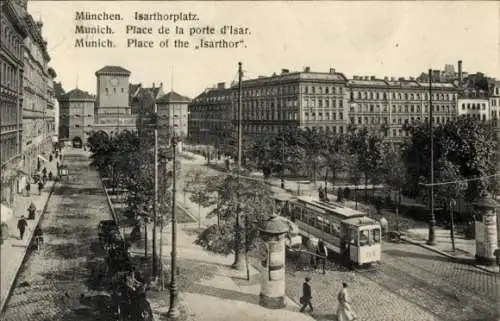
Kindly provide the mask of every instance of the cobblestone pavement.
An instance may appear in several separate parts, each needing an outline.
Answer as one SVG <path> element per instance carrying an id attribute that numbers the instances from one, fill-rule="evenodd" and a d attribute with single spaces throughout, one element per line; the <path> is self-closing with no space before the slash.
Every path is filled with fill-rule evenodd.
<path id="1" fill-rule="evenodd" d="M 98 250 L 94 242 L 97 238 L 97 225 L 100 220 L 110 218 L 109 210 L 96 172 L 88 168 L 88 158 L 77 151 L 71 150 L 65 156 L 65 162 L 69 167 L 69 182 L 63 181 L 54 191 L 41 225 L 45 239 L 45 245 L 40 251 L 31 253 L 23 266 L 4 313 L 1 317 L 2 321 L 86 320 L 84 315 L 75 315 L 75 302 L 81 293 L 87 290 L 86 283 L 89 273 L 87 267 L 88 260 L 95 256 Z"/>
<path id="2" fill-rule="evenodd" d="M 340 288 L 341 282 L 348 282 L 353 304 L 360 320 L 374 321 L 405 320 L 425 321 L 430 320 L 455 320 L 479 321 L 498 320 L 497 304 L 498 300 L 498 276 L 481 271 L 470 266 L 451 262 L 439 255 L 418 247 L 406 244 L 386 244 L 382 264 L 375 270 L 359 272 L 353 272 L 344 267 L 329 263 L 326 275 L 314 271 L 308 272 L 296 271 L 294 261 L 288 260 L 287 279 L 287 294 L 295 300 L 300 297 L 301 286 L 306 276 L 311 276 L 315 309 L 313 316 L 319 320 L 331 320 L 336 310 L 336 295 Z"/>

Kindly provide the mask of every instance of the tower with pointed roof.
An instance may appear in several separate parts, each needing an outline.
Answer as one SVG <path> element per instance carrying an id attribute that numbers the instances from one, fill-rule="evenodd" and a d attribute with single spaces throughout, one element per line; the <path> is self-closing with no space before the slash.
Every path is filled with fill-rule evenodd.
<path id="1" fill-rule="evenodd" d="M 97 79 L 97 89 L 95 123 L 95 130 L 102 130 L 110 134 L 117 133 L 126 130 L 132 131 L 135 130 L 135 118 L 131 113 L 131 108 L 129 102 L 129 79 L 131 72 L 124 68 L 119 66 L 113 66 L 107 65 L 95 72 Z"/>

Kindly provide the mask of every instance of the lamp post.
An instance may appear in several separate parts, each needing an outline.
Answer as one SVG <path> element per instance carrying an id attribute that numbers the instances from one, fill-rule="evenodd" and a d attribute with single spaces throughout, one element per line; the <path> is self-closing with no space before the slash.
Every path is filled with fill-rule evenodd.
<path id="1" fill-rule="evenodd" d="M 160 229 L 159 252 L 159 275 L 160 287 L 160 291 L 164 291 L 164 283 L 163 260 L 163 236 L 164 218 L 166 213 L 163 213 L 163 215 L 160 215 Z M 165 202 L 167 198 L 167 189 L 168 163 L 165 155 L 162 155 L 160 159 L 161 164 L 165 170 L 164 179 L 164 191 L 161 199 Z"/>
<path id="2" fill-rule="evenodd" d="M 284 163 L 285 155 L 284 157 L 285 152 L 284 145 L 284 137 L 283 135 L 281 143 L 282 155 L 282 160 L 281 177 L 281 188 L 284 189 L 285 189 L 284 178 Z"/>
<path id="3" fill-rule="evenodd" d="M 449 206 L 450 210 L 450 216 L 451 226 L 450 231 L 451 235 L 452 247 L 452 251 L 455 252 L 455 247 L 454 228 L 454 216 L 453 209 L 455 205 L 456 207 L 456 201 L 452 198 L 451 197 Z"/>
<path id="4" fill-rule="evenodd" d="M 173 150 L 173 154 L 172 195 L 172 216 L 171 220 L 172 230 L 172 235 L 171 266 L 170 294 L 170 306 L 167 315 L 168 319 L 174 320 L 178 318 L 180 314 L 178 307 L 178 293 L 176 281 L 177 260 L 176 243 L 177 239 L 176 218 L 176 156 L 177 144 L 180 139 L 174 134 L 171 140 L 171 145 Z"/>
<path id="5" fill-rule="evenodd" d="M 429 223 L 429 237 L 427 243 L 429 245 L 436 245 L 435 236 L 435 227 L 436 223 L 434 209 L 434 144 L 433 121 L 433 116 L 432 93 L 432 69 L 429 69 L 429 125 L 430 147 L 430 207 L 431 215 Z"/>

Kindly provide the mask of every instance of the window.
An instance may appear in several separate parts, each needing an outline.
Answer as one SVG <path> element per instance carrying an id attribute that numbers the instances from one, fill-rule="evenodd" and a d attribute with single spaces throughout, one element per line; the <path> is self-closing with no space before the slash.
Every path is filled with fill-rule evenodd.
<path id="1" fill-rule="evenodd" d="M 105 88 L 105 93 L 108 94 L 109 94 L 109 89 L 107 88 Z"/>
<path id="2" fill-rule="evenodd" d="M 121 93 L 124 93 L 124 88 L 121 88 Z"/>

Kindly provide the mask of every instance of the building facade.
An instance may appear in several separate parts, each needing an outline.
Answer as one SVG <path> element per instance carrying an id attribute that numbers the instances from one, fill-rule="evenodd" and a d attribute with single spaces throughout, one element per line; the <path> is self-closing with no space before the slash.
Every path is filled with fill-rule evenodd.
<path id="1" fill-rule="evenodd" d="M 373 76 L 355 76 L 349 80 L 342 74 L 332 69 L 328 72 L 313 72 L 307 67 L 301 72 L 290 72 L 284 68 L 282 74 L 242 81 L 242 124 L 245 135 L 253 135 L 277 133 L 286 127 L 315 128 L 321 132 L 344 133 L 351 127 L 367 127 L 372 131 L 382 136 L 390 143 L 402 143 L 405 138 L 409 136 L 409 125 L 416 122 L 428 121 L 431 91 L 434 122 L 438 123 L 447 122 L 457 115 L 457 101 L 460 87 L 451 83 L 432 83 L 432 91 L 428 82 L 419 82 L 412 78 L 389 78 L 379 79 Z M 236 84 L 226 89 L 222 83 L 215 88 L 208 89 L 196 97 L 189 107 L 189 140 L 193 143 L 209 144 L 216 145 L 226 128 L 232 129 L 236 123 L 238 100 L 238 89 Z"/>
<path id="2" fill-rule="evenodd" d="M 468 117 L 485 122 L 490 120 L 490 99 L 486 98 L 458 98 L 458 116 L 466 115 Z"/>
<path id="3" fill-rule="evenodd" d="M 498 131 L 500 131 L 500 81 L 496 80 L 494 81 L 493 81 L 490 87 L 489 99 L 490 111 L 490 118 L 492 122 Z"/>
<path id="4" fill-rule="evenodd" d="M 230 89 L 226 88 L 225 83 L 218 83 L 216 87 L 207 89 L 191 101 L 189 105 L 188 124 L 188 133 L 187 140 L 191 143 L 212 145 L 218 147 L 221 142 L 220 139 L 224 132 L 231 129 L 235 117 L 234 113 L 237 109 L 233 109 L 232 94 Z"/>
<path id="5" fill-rule="evenodd" d="M 39 22 L 35 22 L 32 16 L 28 14 L 24 17 L 28 28 L 28 35 L 25 39 L 24 44 L 24 63 L 23 86 L 24 87 L 22 120 L 23 124 L 23 136 L 22 143 L 23 159 L 25 163 L 25 170 L 31 175 L 39 170 L 41 162 L 47 159 L 47 154 L 51 151 L 53 130 L 51 127 L 55 123 L 48 108 L 48 103 L 52 98 L 48 96 L 49 69 L 48 65 L 50 57 L 47 51 L 47 42 L 43 39 L 42 32 L 43 23 Z"/>
<path id="6" fill-rule="evenodd" d="M 24 55 L 24 48 L 23 44 L 24 40 L 27 36 L 27 27 L 23 18 L 23 14 L 15 4 L 10 0 L 0 2 L 0 75 L 1 79 L 0 86 L 0 148 L 1 170 L 1 201 L 3 204 L 10 205 L 14 202 L 15 195 L 19 187 L 22 174 L 19 170 L 23 167 L 21 162 L 22 126 L 23 77 Z"/>
<path id="7" fill-rule="evenodd" d="M 97 131 L 102 130 L 111 135 L 126 130 L 134 131 L 136 127 L 136 118 L 131 113 L 131 108 L 129 102 L 129 83 L 130 71 L 118 66 L 106 66 L 95 72 L 97 83 L 97 93 L 94 129 Z"/>
<path id="8" fill-rule="evenodd" d="M 188 135 L 188 106 L 191 100 L 187 97 L 185 97 L 173 91 L 172 91 L 156 99 L 156 102 L 159 120 L 159 137 L 165 140 L 172 136 L 170 135 L 175 135 L 181 138 L 181 142 L 178 149 L 182 150 L 182 143 Z"/>
<path id="9" fill-rule="evenodd" d="M 60 127 L 59 137 L 64 140 L 75 142 L 79 141 L 82 145 L 86 143 L 89 135 L 94 130 L 94 119 L 95 97 L 84 91 L 77 88 L 70 91 L 59 98 L 60 110 Z"/>

